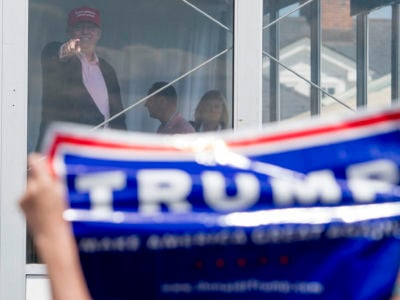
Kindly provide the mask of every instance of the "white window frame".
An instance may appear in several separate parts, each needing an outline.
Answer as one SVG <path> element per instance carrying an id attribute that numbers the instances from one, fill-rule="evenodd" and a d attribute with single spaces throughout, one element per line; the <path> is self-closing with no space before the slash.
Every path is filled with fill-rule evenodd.
<path id="1" fill-rule="evenodd" d="M 27 88 L 28 60 L 28 0 L 1 0 L 0 11 L 1 20 L 0 25 L 0 39 L 1 43 L 0 52 L 0 89 L 1 93 L 0 104 L 0 223 L 0 299 L 10 299 L 21 300 L 25 298 L 25 256 L 26 248 L 25 241 L 26 237 L 25 222 L 16 202 L 25 185 L 26 179 L 27 120 Z"/>
<path id="2" fill-rule="evenodd" d="M 250 127 L 261 127 L 262 123 L 262 53 L 263 23 L 263 0 L 235 0 L 234 38 L 234 112 L 233 116 L 234 120 L 234 128 L 238 129 Z"/>

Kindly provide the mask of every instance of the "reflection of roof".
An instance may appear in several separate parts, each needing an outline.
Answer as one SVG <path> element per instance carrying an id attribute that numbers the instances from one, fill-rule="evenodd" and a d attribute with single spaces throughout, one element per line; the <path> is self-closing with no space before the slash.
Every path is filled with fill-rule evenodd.
<path id="1" fill-rule="evenodd" d="M 369 42 L 370 68 L 374 73 L 377 78 L 390 72 L 391 62 L 391 19 L 369 19 Z M 329 41 L 325 39 L 328 34 L 328 32 L 322 32 L 323 45 L 349 58 L 354 61 L 356 60 L 356 22 L 353 22 L 353 29 L 351 33 L 343 31 L 329 32 Z M 280 21 L 280 45 L 282 49 L 302 38 L 306 37 L 310 38 L 310 28 L 305 17 L 289 17 Z M 265 39 L 264 44 L 266 50 L 269 41 Z"/>
<path id="2" fill-rule="evenodd" d="M 389 107 L 393 105 L 390 99 L 390 87 L 386 87 L 381 90 L 370 93 L 369 96 L 373 101 L 369 101 L 368 108 L 357 108 L 360 109 L 367 109 L 369 110 L 377 108 Z M 333 102 L 328 105 L 321 108 L 321 115 L 330 115 L 339 114 L 337 115 L 352 114 L 356 109 L 356 99 L 352 98 L 345 101 L 346 104 L 352 107 L 354 111 L 349 110 L 344 107 L 337 102 Z M 309 111 L 305 111 L 306 112 L 296 115 L 294 115 L 289 119 L 293 120 L 304 119 L 308 119 L 310 115 Z"/>
<path id="3" fill-rule="evenodd" d="M 280 87 L 280 98 L 281 114 L 280 119 L 283 120 L 299 114 L 305 111 L 310 111 L 310 102 L 309 98 L 299 93 L 295 90 L 291 88 L 285 86 L 281 84 Z M 269 115 L 270 107 L 269 103 L 270 95 L 270 85 L 268 80 L 264 80 L 263 85 L 263 118 L 263 123 L 269 122 Z"/>
<path id="4" fill-rule="evenodd" d="M 369 63 L 370 73 L 372 81 L 369 82 L 369 92 L 372 106 L 379 105 L 390 101 L 390 81 L 391 49 L 391 19 L 369 19 Z M 323 53 L 333 59 L 341 65 L 345 64 L 349 67 L 355 70 L 356 58 L 356 31 L 355 22 L 353 22 L 353 27 L 351 32 L 338 31 L 322 32 L 323 44 Z M 281 59 L 284 59 L 284 53 L 295 48 L 305 43 L 309 44 L 310 34 L 310 28 L 308 22 L 303 16 L 298 17 L 289 17 L 280 21 L 280 37 Z M 294 117 L 301 118 L 310 117 L 310 99 L 304 96 L 292 89 L 281 84 L 281 120 Z M 351 113 L 351 111 L 327 97 L 323 102 L 322 114 L 330 112 Z M 355 108 L 356 104 L 356 88 L 347 89 L 345 93 L 336 97 L 350 106 Z M 269 119 L 269 83 L 266 75 L 263 87 L 264 105 L 263 110 L 265 119 Z M 268 32 L 264 32 L 264 47 L 268 50 Z"/>
<path id="5" fill-rule="evenodd" d="M 351 72 L 355 71 L 356 67 L 355 61 L 339 52 L 329 47 L 327 47 L 323 44 L 321 48 L 322 55 L 321 58 L 322 62 L 333 64 L 339 68 L 348 71 L 346 72 Z M 291 44 L 281 48 L 280 53 L 280 60 L 283 61 L 290 59 L 291 57 L 295 57 L 295 61 L 299 61 L 299 55 L 304 55 L 308 57 L 310 51 L 310 40 L 307 36 L 299 39 Z M 269 59 L 266 59 L 265 67 L 269 65 Z M 304 62 L 309 65 L 309 58 Z"/>
<path id="6" fill-rule="evenodd" d="M 391 75 L 389 74 L 384 76 L 377 79 L 370 81 L 368 87 L 368 109 L 382 107 L 391 106 Z M 336 114 L 353 113 L 353 112 L 334 100 L 329 98 L 325 98 L 321 110 L 321 115 L 328 114 Z M 356 106 L 357 101 L 356 98 L 356 86 L 343 94 L 339 96 L 340 100 L 355 110 L 357 109 Z M 308 118 L 310 114 L 308 109 L 302 113 L 295 115 L 291 116 L 290 119 L 304 119 Z"/>
<path id="7" fill-rule="evenodd" d="M 310 38 L 310 29 L 309 25 L 304 17 L 290 17 L 283 19 L 280 23 L 280 44 L 281 48 L 285 47 L 294 42 L 302 38 L 306 37 Z"/>
<path id="8" fill-rule="evenodd" d="M 377 76 L 380 76 L 389 73 L 391 69 L 391 20 L 383 19 L 371 19 L 369 22 L 369 31 L 370 46 L 369 50 L 371 57 L 370 62 L 371 68 L 377 72 Z"/>

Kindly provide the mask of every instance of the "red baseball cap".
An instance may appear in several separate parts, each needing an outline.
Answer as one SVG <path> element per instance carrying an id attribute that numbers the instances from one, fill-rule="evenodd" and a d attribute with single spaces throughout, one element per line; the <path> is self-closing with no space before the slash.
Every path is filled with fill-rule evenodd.
<path id="1" fill-rule="evenodd" d="M 68 21 L 68 26 L 71 27 L 81 22 L 91 22 L 95 24 L 100 27 L 100 13 L 98 10 L 85 6 L 77 8 L 76 8 L 72 10 L 69 14 Z"/>

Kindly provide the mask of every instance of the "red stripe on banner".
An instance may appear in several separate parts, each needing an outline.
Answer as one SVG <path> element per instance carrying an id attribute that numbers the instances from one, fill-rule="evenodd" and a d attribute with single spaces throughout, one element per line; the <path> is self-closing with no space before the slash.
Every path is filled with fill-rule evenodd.
<path id="1" fill-rule="evenodd" d="M 52 165 L 52 163 L 57 151 L 62 145 L 74 145 L 84 147 L 105 148 L 118 150 L 147 151 L 153 151 L 157 152 L 168 151 L 182 151 L 173 147 L 161 146 L 150 146 L 135 144 L 117 143 L 94 138 L 90 139 L 86 137 L 79 137 L 68 135 L 64 135 L 66 134 L 62 133 L 56 135 L 51 145 L 50 151 L 48 153 L 48 158 Z"/>
<path id="2" fill-rule="evenodd" d="M 339 122 L 333 125 L 313 127 L 312 128 L 274 134 L 268 133 L 247 139 L 243 138 L 236 140 L 225 140 L 227 148 L 236 148 L 256 146 L 274 142 L 283 142 L 298 139 L 310 138 L 321 135 L 343 132 L 349 130 L 354 130 L 358 128 L 374 126 L 385 123 L 393 123 L 400 120 L 400 111 L 396 111 L 386 112 L 375 116 L 371 116 L 361 119 Z M 69 134 L 63 132 L 57 134 L 52 142 L 48 157 L 52 162 L 58 148 L 62 145 L 74 145 L 84 147 L 105 148 L 119 150 L 128 150 L 146 152 L 194 152 L 193 147 L 182 148 L 178 148 L 165 145 L 148 145 L 107 141 L 101 138 L 93 137 L 93 138 L 74 136 L 73 133 Z"/>
<path id="3" fill-rule="evenodd" d="M 305 130 L 298 131 L 288 132 L 281 134 L 274 135 L 262 136 L 252 139 L 243 139 L 239 141 L 234 142 L 230 142 L 227 144 L 231 147 L 242 147 L 252 145 L 261 144 L 269 142 L 274 142 L 288 140 L 298 138 L 305 138 L 323 134 L 332 133 L 338 131 L 353 130 L 361 127 L 365 127 L 385 122 L 389 123 L 395 121 L 400 121 L 400 112 L 394 112 L 376 116 L 365 119 L 345 122 L 333 125 Z"/>

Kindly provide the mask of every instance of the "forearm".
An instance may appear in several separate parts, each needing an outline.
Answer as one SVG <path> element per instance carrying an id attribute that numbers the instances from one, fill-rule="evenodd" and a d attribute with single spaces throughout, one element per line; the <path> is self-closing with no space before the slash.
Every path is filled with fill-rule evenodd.
<path id="1" fill-rule="evenodd" d="M 47 267 L 53 298 L 55 300 L 68 300 L 72 299 L 77 300 L 89 300 L 90 296 L 88 291 L 80 265 L 77 247 L 74 239 L 68 224 L 64 224 L 58 227 L 53 233 L 36 237 L 36 244 L 40 257 L 43 260 Z"/>
<path id="2" fill-rule="evenodd" d="M 71 226 L 63 217 L 63 213 L 67 208 L 64 189 L 61 183 L 52 176 L 45 158 L 38 154 L 31 154 L 28 159 L 28 166 L 29 174 L 25 193 L 21 197 L 20 202 L 20 206 L 26 216 L 28 227 L 31 233 L 40 257 L 47 266 L 53 300 L 90 300 L 90 295 L 83 274 L 80 264 L 78 250 L 73 234 Z"/>

